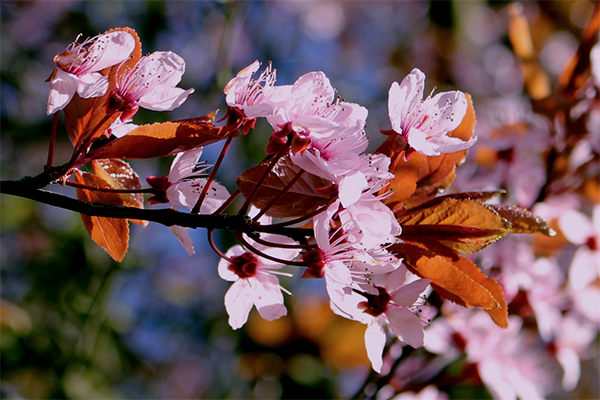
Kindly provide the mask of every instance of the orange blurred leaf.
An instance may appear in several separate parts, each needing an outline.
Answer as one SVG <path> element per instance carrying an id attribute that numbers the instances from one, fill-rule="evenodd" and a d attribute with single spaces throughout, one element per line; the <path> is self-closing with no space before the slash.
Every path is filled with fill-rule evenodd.
<path id="1" fill-rule="evenodd" d="M 87 230 L 94 241 L 107 251 L 110 256 L 117 261 L 121 261 L 124 257 L 127 251 L 129 238 L 129 228 L 127 219 L 96 217 L 81 214 L 82 219 Z M 123 205 L 123 200 L 119 194 L 77 188 L 78 200 L 89 202 L 108 204 Z M 100 177 L 84 172 L 85 173 L 75 175 L 76 181 L 81 184 L 95 187 L 110 188 L 110 185 Z"/>
<path id="2" fill-rule="evenodd" d="M 141 189 L 139 177 L 129 164 L 122 160 L 116 159 L 98 159 L 91 162 L 95 175 L 107 182 L 112 188 L 122 190 L 137 190 Z M 144 207 L 144 198 L 142 193 L 119 193 L 120 196 L 123 201 L 123 205 L 143 209 Z M 133 220 L 129 221 L 145 226 L 149 225 L 147 221 Z"/>
<path id="3" fill-rule="evenodd" d="M 214 126 L 214 112 L 206 116 L 190 119 L 142 125 L 123 136 L 90 153 L 86 161 L 99 158 L 122 159 L 141 159 L 167 156 L 217 142 L 226 138 L 227 131 L 223 128 Z"/>
<path id="4" fill-rule="evenodd" d="M 316 210 L 327 203 L 330 199 L 330 195 L 319 191 L 319 189 L 329 186 L 331 182 L 306 172 L 301 177 L 269 210 L 266 214 L 275 217 L 300 217 Z M 301 170 L 301 169 L 291 162 L 288 156 L 283 156 L 273 170 L 268 175 L 253 199 L 252 204 L 261 209 L 269 204 Z M 248 197 L 270 164 L 270 159 L 255 167 L 248 169 L 238 176 L 236 182 L 242 194 Z"/>
<path id="5" fill-rule="evenodd" d="M 64 110 L 65 114 L 65 122 L 66 128 L 72 143 L 76 146 L 84 141 L 88 141 L 90 143 L 101 136 L 104 131 L 116 120 L 119 115 L 118 112 L 108 117 L 105 105 L 111 91 L 116 85 L 116 75 L 120 65 L 115 65 L 99 72 L 109 77 L 109 86 L 105 95 L 100 97 L 85 99 L 76 94 Z M 124 31 L 130 33 L 135 40 L 136 45 L 129 59 L 122 64 L 121 69 L 134 66 L 141 57 L 141 42 L 135 30 L 131 28 L 126 27 L 124 28 L 115 28 L 105 32 Z"/>

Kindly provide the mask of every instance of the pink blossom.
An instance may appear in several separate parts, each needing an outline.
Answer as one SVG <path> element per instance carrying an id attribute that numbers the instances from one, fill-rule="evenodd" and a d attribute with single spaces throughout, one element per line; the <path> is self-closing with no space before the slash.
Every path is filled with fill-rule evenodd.
<path id="1" fill-rule="evenodd" d="M 281 292 L 286 290 L 280 286 L 279 281 L 276 275 L 290 275 L 277 271 L 285 265 L 268 259 L 267 259 L 245 250 L 242 246 L 236 245 L 229 249 L 226 254 L 233 262 L 221 259 L 218 266 L 219 275 L 222 279 L 233 282 L 225 296 L 225 305 L 229 318 L 229 324 L 234 329 L 238 329 L 245 324 L 252 306 L 256 307 L 262 318 L 271 321 L 288 314 L 284 304 L 283 296 Z M 284 260 L 291 260 L 297 256 L 298 250 L 263 246 L 262 244 L 252 243 L 256 249 L 276 258 Z M 281 244 L 296 244 L 292 239 L 278 235 L 264 234 L 261 238 L 268 241 Z"/>
<path id="2" fill-rule="evenodd" d="M 150 177 L 146 180 L 154 189 L 161 193 L 149 199 L 150 203 L 161 203 L 170 202 L 173 206 L 186 207 L 191 210 L 195 205 L 208 179 L 202 176 L 204 172 L 208 167 L 198 163 L 198 161 L 204 148 L 200 147 L 195 149 L 177 154 L 172 163 L 168 177 Z M 207 195 L 198 211 L 202 214 L 213 214 L 229 197 L 229 193 L 223 185 L 213 181 Z M 189 255 L 194 254 L 194 247 L 187 228 L 173 225 L 171 229 Z"/>
<path id="3" fill-rule="evenodd" d="M 50 78 L 50 90 L 47 107 L 47 115 L 53 114 L 57 111 L 64 109 L 77 92 L 82 98 L 87 98 L 103 96 L 108 88 L 108 77 L 97 72 L 109 67 L 118 64 L 127 59 L 135 48 L 135 40 L 131 34 L 123 31 L 114 31 L 105 34 L 86 39 L 82 44 L 75 42 L 68 46 L 64 52 L 55 56 L 54 61 L 57 65 Z"/>
<path id="4" fill-rule="evenodd" d="M 205 166 L 198 164 L 198 160 L 204 148 L 200 147 L 195 149 L 184 152 L 178 154 L 173 161 L 168 178 L 169 185 L 166 191 L 166 195 L 168 199 L 173 205 L 192 209 L 195 205 L 208 179 L 202 176 L 209 166 Z M 200 209 L 200 214 L 210 214 L 216 211 L 229 197 L 229 192 L 225 187 L 217 182 L 213 181 L 204 200 Z"/>
<path id="5" fill-rule="evenodd" d="M 378 293 L 371 294 L 354 291 L 349 292 L 341 297 L 332 298 L 332 309 L 337 314 L 360 322 L 368 325 L 365 335 L 365 342 L 368 356 L 375 371 L 380 372 L 383 365 L 382 354 L 386 341 L 385 326 L 389 326 L 394 335 L 403 342 L 413 347 L 422 347 L 424 343 L 423 325 L 419 317 L 414 314 L 413 307 L 419 296 L 427 287 L 432 280 L 426 279 L 418 279 L 406 284 L 407 272 L 405 267 L 401 266 L 388 275 L 384 287 L 374 286 Z"/>
<path id="6" fill-rule="evenodd" d="M 271 90 L 276 80 L 276 75 L 270 63 L 257 79 L 252 79 L 252 75 L 259 70 L 260 64 L 257 60 L 242 70 L 232 79 L 228 83 L 224 89 L 226 96 L 226 101 L 229 107 L 226 114 L 228 129 L 232 131 L 242 126 L 244 134 L 248 133 L 249 129 L 253 127 L 257 117 L 266 117 L 270 116 L 275 112 L 276 108 L 271 97 L 275 92 Z"/>
<path id="7" fill-rule="evenodd" d="M 364 135 L 363 130 L 368 113 L 367 109 L 357 104 L 343 101 L 335 100 L 335 90 L 331 85 L 329 80 L 322 71 L 308 73 L 302 76 L 291 86 L 279 86 L 272 88 L 275 92 L 273 99 L 281 99 L 274 104 L 278 107 L 275 114 L 267 118 L 274 129 L 278 130 L 289 124 L 291 129 L 295 134 L 304 139 L 307 145 L 314 139 L 335 139 L 344 138 L 356 135 Z M 291 149 L 294 154 L 304 150 L 305 146 Z"/>
<path id="8" fill-rule="evenodd" d="M 429 96 L 423 101 L 423 97 L 425 76 L 420 70 L 415 68 L 403 80 L 400 85 L 395 81 L 390 88 L 388 101 L 389 115 L 393 130 L 400 135 L 407 142 L 410 147 L 423 154 L 430 156 L 436 156 L 442 153 L 448 153 L 466 149 L 472 146 L 476 142 L 476 137 L 466 141 L 448 136 L 447 133 L 457 128 L 466 114 L 467 102 L 464 93 L 457 91 L 439 93 L 433 97 Z"/>
<path id="9" fill-rule="evenodd" d="M 139 107 L 155 111 L 170 111 L 180 106 L 194 90 L 193 88 L 186 90 L 175 86 L 180 82 L 185 69 L 185 61 L 175 53 L 168 51 L 166 52 L 155 52 L 141 58 L 132 69 L 127 69 L 118 76 L 116 86 L 108 104 L 109 112 L 123 111 L 119 119 L 125 123 L 136 113 Z"/>

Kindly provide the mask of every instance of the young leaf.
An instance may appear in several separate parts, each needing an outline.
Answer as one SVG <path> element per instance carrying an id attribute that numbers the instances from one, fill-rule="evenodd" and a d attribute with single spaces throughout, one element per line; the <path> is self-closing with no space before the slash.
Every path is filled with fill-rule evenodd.
<path id="1" fill-rule="evenodd" d="M 129 59 L 124 62 L 122 66 L 117 65 L 107 68 L 99 73 L 109 76 L 109 86 L 105 95 L 100 97 L 85 99 L 76 94 L 64 110 L 65 114 L 65 123 L 67 131 L 72 142 L 76 147 L 84 141 L 91 142 L 99 137 L 112 123 L 118 117 L 118 113 L 111 116 L 107 116 L 106 109 L 106 101 L 116 84 L 116 75 L 119 68 L 123 69 L 134 66 L 141 57 L 141 42 L 135 30 L 126 27 L 124 28 L 114 28 L 104 33 L 109 33 L 115 31 L 124 31 L 132 35 L 135 40 L 136 45 Z"/>
<path id="2" fill-rule="evenodd" d="M 469 260 L 455 254 L 448 250 L 438 249 L 434 251 L 429 249 L 435 246 L 404 243 L 391 246 L 390 250 L 399 258 L 403 258 L 406 266 L 414 273 L 423 278 L 432 279 L 432 288 L 449 300 L 465 307 L 479 307 L 487 311 L 498 326 L 507 328 L 507 306 L 501 286 L 494 280 L 484 275 L 476 265 Z"/>
<path id="3" fill-rule="evenodd" d="M 536 216 L 530 211 L 524 208 L 518 206 L 496 205 L 487 205 L 492 209 L 498 213 L 503 218 L 507 220 L 511 223 L 510 233 L 541 233 L 549 237 L 555 236 L 556 232 L 551 228 L 548 222 Z"/>
<path id="4" fill-rule="evenodd" d="M 211 144 L 226 138 L 227 131 L 222 127 L 215 127 L 212 120 L 214 113 L 207 116 L 191 119 L 150 124 L 140 126 L 123 136 L 91 152 L 85 161 L 101 158 L 120 159 L 140 159 L 160 157 L 171 155 L 184 151 Z"/>
<path id="5" fill-rule="evenodd" d="M 121 261 L 127 252 L 129 237 L 129 227 L 126 219 L 99 217 L 94 217 L 81 214 L 82 219 L 87 230 L 93 240 L 103 248 L 111 257 L 117 261 Z M 108 204 L 123 205 L 123 201 L 118 194 L 77 188 L 78 199 L 82 201 Z M 106 188 L 112 187 L 106 181 L 99 177 L 88 173 L 82 173 L 81 175 L 75 174 L 76 182 L 90 186 Z"/>
<path id="6" fill-rule="evenodd" d="M 403 228 L 402 239 L 406 241 L 426 242 L 435 241 L 462 254 L 471 254 L 483 248 L 508 234 L 511 224 L 486 205 L 474 200 L 467 199 L 457 200 L 446 196 L 439 204 L 434 201 L 432 205 L 425 205 L 411 209 L 396 217 Z"/>
<path id="7" fill-rule="evenodd" d="M 137 190 L 142 188 L 137 173 L 133 170 L 129 164 L 122 160 L 116 159 L 98 159 L 91 162 L 95 175 L 101 178 L 113 188 L 121 190 Z M 119 195 L 123 201 L 123 205 L 143 209 L 144 207 L 144 199 L 142 193 L 120 193 Z M 130 220 L 132 222 L 147 226 L 148 221 Z"/>
<path id="8" fill-rule="evenodd" d="M 305 172 L 302 176 L 269 210 L 266 214 L 275 217 L 299 217 L 314 211 L 327 203 L 330 199 L 330 194 L 319 192 L 319 188 L 328 187 L 331 183 L 319 177 Z M 269 204 L 286 186 L 301 169 L 291 162 L 288 156 L 284 156 L 270 172 L 251 203 L 261 209 Z M 238 176 L 236 182 L 242 194 L 248 197 L 268 167 L 271 161 L 264 161 L 259 165 L 249 169 Z"/>

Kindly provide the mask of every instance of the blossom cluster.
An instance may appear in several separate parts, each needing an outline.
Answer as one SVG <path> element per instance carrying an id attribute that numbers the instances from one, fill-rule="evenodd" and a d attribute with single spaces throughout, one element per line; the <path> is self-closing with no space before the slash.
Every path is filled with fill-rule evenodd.
<path id="1" fill-rule="evenodd" d="M 193 214 L 222 214 L 241 192 L 246 200 L 239 210 L 253 229 L 236 231 L 240 243 L 223 252 L 208 238 L 221 259 L 217 267 L 220 278 L 233 283 L 223 298 L 231 327 L 238 330 L 246 323 L 253 306 L 266 321 L 286 316 L 284 293 L 291 294 L 279 280 L 292 276 L 285 265 L 303 268 L 302 278 L 323 279 L 333 313 L 366 325 L 365 346 L 374 371 L 381 372 L 386 368 L 383 355 L 389 334 L 408 346 L 421 347 L 450 359 L 464 351 L 493 395 L 498 398 L 542 398 L 549 383 L 534 348 L 521 346 L 531 338 L 523 327 L 523 314 L 508 316 L 508 305 L 532 309 L 541 341 L 553 347 L 552 354 L 564 371 L 562 383 L 565 390 L 572 390 L 580 378 L 580 362 L 598 330 L 598 302 L 600 210 L 596 204 L 586 216 L 581 200 L 561 194 L 561 186 L 547 200 L 541 192 L 549 188 L 531 172 L 543 170 L 542 153 L 550 151 L 550 122 L 531 112 L 520 122 L 533 132 L 526 146 L 518 146 L 512 137 L 495 138 L 490 127 L 477 137 L 473 136 L 474 114 L 470 97 L 459 90 L 425 96 L 425 74 L 416 68 L 389 88 L 388 107 L 391 129 L 380 131 L 388 138 L 376 153 L 367 153 L 368 141 L 365 131 L 368 109 L 340 98 L 323 71 L 308 72 L 289 85 L 276 85 L 276 71 L 270 63 L 262 72 L 257 60 L 238 73 L 224 88 L 227 110 L 223 118 L 226 126 L 215 128 L 212 116 L 139 126 L 131 121 L 140 107 L 155 111 L 170 111 L 180 106 L 195 90 L 177 87 L 185 71 L 185 60 L 171 51 L 159 51 L 143 56 L 134 32 L 118 29 L 72 45 L 53 59 L 57 65 L 51 76 L 47 115 L 64 110 L 68 118 L 75 114 L 68 104 L 98 112 L 86 99 L 102 98 L 101 114 L 90 128 L 71 128 L 75 152 L 59 179 L 75 174 L 77 182 L 68 181 L 84 193 L 94 190 L 115 191 L 103 199 L 106 203 L 144 208 L 136 193 L 151 193 L 148 203 L 188 209 Z M 253 134 L 257 118 L 264 118 L 272 129 L 266 145 L 264 162 L 239 176 L 237 190 L 232 192 L 214 179 L 222 158 L 213 167 L 199 161 L 204 145 L 226 139 L 222 157 L 235 136 Z M 594 107 L 599 89 L 598 44 L 592 54 L 592 98 L 583 99 L 569 117 L 588 116 L 589 133 L 583 136 L 565 161 L 572 179 L 598 155 L 598 112 Z M 508 239 L 488 248 L 483 248 L 510 233 L 544 233 L 552 237 L 553 230 L 526 208 L 554 223 L 570 251 L 537 253 L 531 239 Z M 175 155 L 168 176 L 148 176 L 149 189 L 140 189 L 138 176 L 121 159 Z M 462 168 L 467 172 L 455 180 L 454 170 L 479 138 L 479 147 L 496 156 L 494 168 L 485 176 L 469 175 L 469 162 Z M 426 335 L 420 313 L 432 289 L 452 302 L 444 302 Z M 195 252 L 187 227 L 170 225 L 188 255 Z M 481 203 L 497 195 L 499 186 L 512 190 L 508 197 L 520 207 Z M 287 227 L 308 232 L 301 237 L 270 232 Z M 478 260 L 490 276 L 498 272 L 498 282 L 484 275 L 471 260 Z M 91 151 L 94 140 L 112 137 L 111 142 Z M 77 168 L 91 160 L 95 175 Z M 464 192 L 437 196 L 451 185 Z M 480 307 L 488 316 L 458 306 Z"/>

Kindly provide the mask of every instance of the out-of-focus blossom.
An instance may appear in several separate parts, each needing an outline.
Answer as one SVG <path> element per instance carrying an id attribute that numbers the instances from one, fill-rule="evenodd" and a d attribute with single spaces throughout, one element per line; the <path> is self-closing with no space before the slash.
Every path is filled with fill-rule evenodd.
<path id="1" fill-rule="evenodd" d="M 168 51 L 158 51 L 142 57 L 132 69 L 121 71 L 117 79 L 116 87 L 112 93 L 108 103 L 109 112 L 121 111 L 120 120 L 127 123 L 140 107 L 155 111 L 170 111 L 180 106 L 194 90 L 193 88 L 185 90 L 175 86 L 180 82 L 185 69 L 185 61 L 175 53 Z"/>
<path id="2" fill-rule="evenodd" d="M 475 143 L 476 137 L 466 141 L 446 135 L 458 127 L 466 114 L 467 102 L 464 93 L 457 91 L 439 93 L 433 97 L 429 96 L 423 101 L 425 74 L 415 67 L 403 80 L 400 84 L 394 82 L 389 91 L 388 108 L 393 131 L 400 135 L 409 146 L 418 152 L 430 156 L 435 156 L 444 153 L 454 152 L 471 147 Z"/>
<path id="3" fill-rule="evenodd" d="M 242 246 L 236 245 L 229 249 L 226 254 L 233 262 L 223 259 L 219 262 L 218 269 L 219 275 L 222 279 L 233 282 L 225 296 L 225 305 L 229 318 L 229 324 L 234 329 L 238 329 L 245 324 L 252 306 L 256 307 L 262 318 L 271 321 L 279 318 L 287 314 L 282 293 L 286 289 L 282 288 L 276 275 L 289 275 L 278 271 L 284 264 L 267 259 L 245 250 Z M 298 251 L 294 249 L 271 247 L 264 246 L 258 243 L 253 243 L 254 248 L 268 255 L 283 260 L 291 260 L 297 256 Z M 265 234 L 260 238 L 274 243 L 283 244 L 297 244 L 291 239 L 278 235 Z"/>
<path id="4" fill-rule="evenodd" d="M 76 92 L 83 98 L 89 98 L 103 96 L 108 88 L 108 77 L 97 72 L 106 68 L 120 63 L 127 59 L 135 48 L 135 41 L 132 35 L 123 31 L 115 31 L 87 39 L 79 44 L 75 42 L 68 46 L 64 52 L 55 56 L 54 61 L 57 65 L 50 78 L 50 90 L 46 114 L 50 115 L 65 108 Z"/>
<path id="5" fill-rule="evenodd" d="M 474 315 L 466 321 L 461 322 L 465 327 L 460 331 L 466 342 L 467 361 L 477 363 L 478 373 L 488 389 L 495 399 L 507 400 L 520 398 L 529 400 L 542 399 L 549 388 L 550 378 L 545 368 L 547 363 L 543 352 L 536 350 L 532 344 L 533 338 L 528 337 L 527 331 L 521 331 L 522 321 L 519 317 L 510 316 L 507 330 L 499 329 L 493 324 L 488 316 L 480 313 Z"/>
<path id="6" fill-rule="evenodd" d="M 410 392 L 404 392 L 391 398 L 390 400 L 448 400 L 449 398 L 447 394 L 438 390 L 436 386 L 432 385 L 428 385 L 418 393 Z"/>

